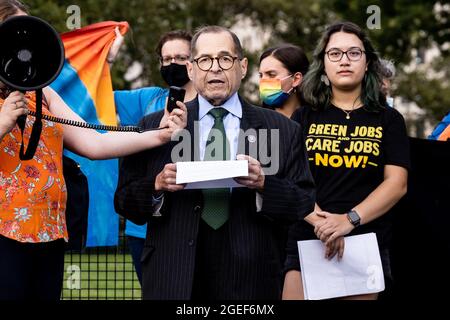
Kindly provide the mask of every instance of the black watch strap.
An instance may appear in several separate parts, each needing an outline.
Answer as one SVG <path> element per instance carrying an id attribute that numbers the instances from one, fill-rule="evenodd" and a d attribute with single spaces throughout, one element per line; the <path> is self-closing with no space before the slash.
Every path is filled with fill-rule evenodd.
<path id="1" fill-rule="evenodd" d="M 358 227 L 360 224 L 360 219 L 361 221 L 359 214 L 354 210 L 352 210 L 347 213 L 347 217 L 349 221 L 354 227 Z"/>

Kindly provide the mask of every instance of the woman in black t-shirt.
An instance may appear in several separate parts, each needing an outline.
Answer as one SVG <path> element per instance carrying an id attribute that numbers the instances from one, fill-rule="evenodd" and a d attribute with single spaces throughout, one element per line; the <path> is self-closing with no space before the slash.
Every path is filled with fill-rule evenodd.
<path id="1" fill-rule="evenodd" d="M 377 234 L 385 277 L 390 278 L 389 255 L 388 250 L 391 222 L 387 214 L 406 192 L 407 184 L 407 170 L 409 166 L 409 150 L 405 124 L 401 114 L 386 105 L 386 99 L 381 90 L 382 78 L 380 60 L 366 35 L 357 25 L 348 22 L 334 24 L 327 28 L 314 53 L 314 61 L 302 84 L 302 91 L 308 106 L 296 111 L 292 118 L 300 123 L 304 129 L 310 167 L 316 183 L 317 195 L 315 210 L 291 230 L 290 235 L 287 271 L 283 295 L 283 299 L 303 299 L 303 293 L 296 241 L 310 239 L 320 239 L 325 245 L 325 256 L 330 259 L 338 254 L 338 259 L 342 258 L 344 250 L 344 236 L 372 232 Z M 378 294 L 367 294 L 359 296 L 347 297 L 351 299 L 376 299 Z"/>

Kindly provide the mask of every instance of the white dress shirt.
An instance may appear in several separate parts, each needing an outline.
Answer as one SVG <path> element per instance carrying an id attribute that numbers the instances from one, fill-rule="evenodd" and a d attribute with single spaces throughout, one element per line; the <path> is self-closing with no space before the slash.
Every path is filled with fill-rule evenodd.
<path id="1" fill-rule="evenodd" d="M 208 112 L 215 107 L 221 107 L 225 109 L 229 112 L 223 119 L 226 135 L 230 145 L 230 160 L 236 160 L 240 127 L 240 122 L 242 118 L 242 105 L 236 92 L 221 106 L 213 106 L 204 98 L 200 95 L 198 95 L 199 109 L 199 135 L 198 139 L 200 139 L 199 150 L 200 159 L 203 161 L 208 137 L 210 131 L 214 124 L 214 117 Z M 153 216 L 161 216 L 160 212 L 164 199 L 163 195 L 157 198 L 153 198 L 153 200 L 157 206 Z M 261 211 L 263 199 L 259 192 L 256 192 L 256 202 L 257 212 Z"/>
<path id="2" fill-rule="evenodd" d="M 242 115 L 242 106 L 237 93 L 235 93 L 222 105 L 217 107 L 221 107 L 225 109 L 229 112 L 223 119 L 226 135 L 230 145 L 230 159 L 226 160 L 236 160 L 236 156 L 238 144 L 239 132 Z M 200 159 L 203 161 L 207 141 L 209 133 L 214 124 L 214 117 L 210 114 L 208 112 L 215 107 L 209 103 L 206 99 L 199 95 L 198 97 L 199 107 L 199 150 Z"/>

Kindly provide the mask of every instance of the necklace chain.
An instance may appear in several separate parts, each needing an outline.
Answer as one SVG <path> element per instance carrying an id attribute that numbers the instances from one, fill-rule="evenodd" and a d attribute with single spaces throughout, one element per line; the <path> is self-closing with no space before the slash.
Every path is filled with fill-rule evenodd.
<path id="1" fill-rule="evenodd" d="M 343 111 L 346 115 L 345 119 L 346 118 L 348 120 L 350 119 L 350 115 L 355 109 L 355 104 L 359 97 L 359 95 L 354 101 L 352 105 L 352 109 L 350 110 L 346 110 L 343 108 L 338 106 L 334 103 L 332 102 L 337 108 Z"/>
<path id="2" fill-rule="evenodd" d="M 346 113 L 346 119 L 350 119 L 350 115 L 351 113 L 354 109 L 348 111 L 343 109 L 339 108 L 340 109 L 345 113 Z"/>

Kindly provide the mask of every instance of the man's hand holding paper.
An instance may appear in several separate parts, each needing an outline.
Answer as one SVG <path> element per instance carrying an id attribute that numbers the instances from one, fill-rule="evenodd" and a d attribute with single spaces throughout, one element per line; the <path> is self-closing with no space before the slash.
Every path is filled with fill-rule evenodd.
<path id="1" fill-rule="evenodd" d="M 259 161 L 247 155 L 242 155 L 237 155 L 237 160 L 248 160 L 248 176 L 244 177 L 239 177 L 234 179 L 236 182 L 242 185 L 251 189 L 257 189 L 258 191 L 262 191 L 264 187 L 265 180 L 263 171 L 261 165 Z"/>
<path id="2" fill-rule="evenodd" d="M 182 190 L 185 188 L 185 184 L 177 184 L 176 181 L 177 171 L 177 167 L 175 163 L 170 163 L 165 165 L 164 169 L 158 174 L 155 180 L 155 191 L 166 191 L 173 192 Z"/>

